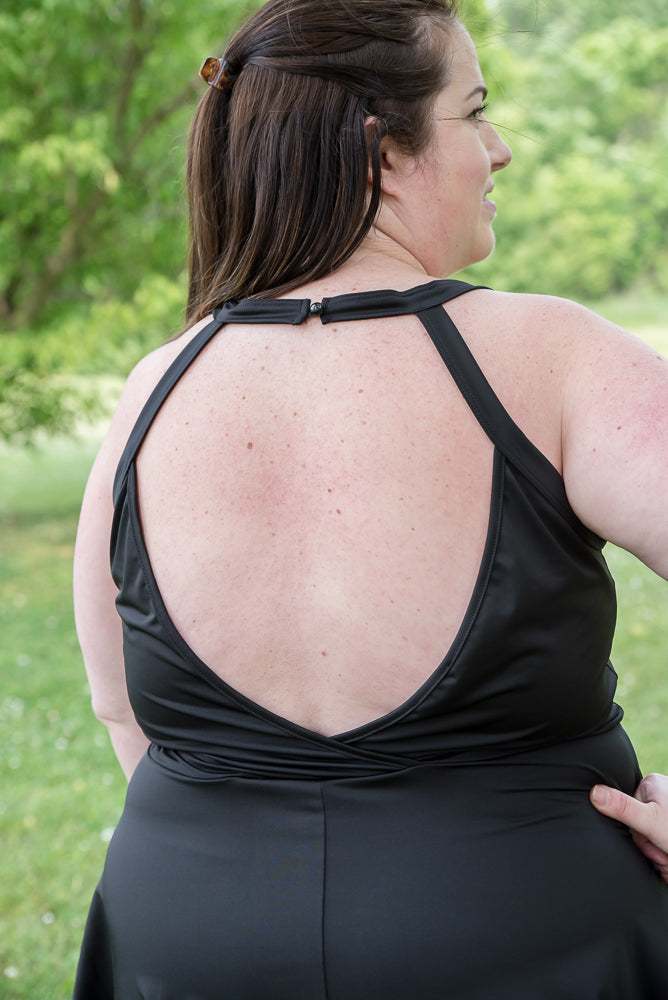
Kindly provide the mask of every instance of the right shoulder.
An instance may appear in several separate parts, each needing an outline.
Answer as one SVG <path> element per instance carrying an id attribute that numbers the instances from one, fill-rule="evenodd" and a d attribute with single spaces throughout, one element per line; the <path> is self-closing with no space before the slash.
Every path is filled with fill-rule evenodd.
<path id="1" fill-rule="evenodd" d="M 167 342 L 141 359 L 128 376 L 108 429 L 93 467 L 92 476 L 100 477 L 111 483 L 127 441 L 141 413 L 153 390 L 172 363 L 196 335 L 211 320 L 210 315 L 196 324 L 175 340 Z"/>

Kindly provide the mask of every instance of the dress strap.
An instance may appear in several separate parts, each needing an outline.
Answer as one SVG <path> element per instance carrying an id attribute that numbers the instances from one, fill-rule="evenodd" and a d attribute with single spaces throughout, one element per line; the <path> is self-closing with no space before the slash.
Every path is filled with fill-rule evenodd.
<path id="1" fill-rule="evenodd" d="M 298 326 L 311 316 L 317 316 L 323 324 L 345 321 L 413 314 L 423 309 L 446 302 L 476 288 L 486 287 L 455 280 L 434 280 L 425 284 L 403 291 L 389 289 L 358 292 L 323 298 L 320 302 L 307 299 L 246 299 L 239 302 L 228 302 L 214 312 L 214 317 L 222 323 L 287 323 Z"/>
<path id="2" fill-rule="evenodd" d="M 326 323 L 414 314 L 431 307 L 439 306 L 472 290 L 487 287 L 450 279 L 446 280 L 435 280 L 405 291 L 386 290 L 352 293 L 323 299 L 321 303 L 313 303 L 310 308 L 311 313 L 317 307 L 321 322 Z"/>
<path id="3" fill-rule="evenodd" d="M 198 355 L 221 327 L 222 323 L 215 318 L 195 335 L 167 369 L 154 388 L 143 407 L 129 437 L 116 470 L 113 489 L 113 502 L 116 503 L 127 476 L 129 468 L 162 404 L 178 381 Z"/>
<path id="4" fill-rule="evenodd" d="M 436 280 L 403 292 L 387 290 L 348 294 L 324 299 L 320 303 L 307 299 L 245 299 L 238 302 L 228 301 L 214 311 L 212 321 L 196 334 L 165 372 L 148 398 L 131 433 L 121 457 L 114 479 L 113 498 L 116 503 L 132 463 L 152 423 L 168 395 L 205 346 L 226 323 L 245 324 L 265 323 L 299 325 L 311 316 L 318 316 L 322 323 L 338 321 L 408 314 L 435 304 L 445 302 L 475 287 L 464 282 L 451 280 Z"/>
<path id="5" fill-rule="evenodd" d="M 478 422 L 498 451 L 537 488 L 548 501 L 557 509 L 573 528 L 591 544 L 600 548 L 603 540 L 583 525 L 569 504 L 562 477 L 554 466 L 527 437 L 509 415 L 487 380 L 456 326 L 446 311 L 439 304 L 418 311 L 417 315 L 427 331 L 452 377 Z"/>

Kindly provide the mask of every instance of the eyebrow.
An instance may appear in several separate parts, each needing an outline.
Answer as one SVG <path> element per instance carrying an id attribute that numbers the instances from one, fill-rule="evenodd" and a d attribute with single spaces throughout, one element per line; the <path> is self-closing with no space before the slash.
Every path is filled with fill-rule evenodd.
<path id="1" fill-rule="evenodd" d="M 488 92 L 487 87 L 481 84 L 474 88 L 471 92 L 465 99 L 467 101 L 477 94 L 481 93 L 484 100 L 488 96 Z"/>

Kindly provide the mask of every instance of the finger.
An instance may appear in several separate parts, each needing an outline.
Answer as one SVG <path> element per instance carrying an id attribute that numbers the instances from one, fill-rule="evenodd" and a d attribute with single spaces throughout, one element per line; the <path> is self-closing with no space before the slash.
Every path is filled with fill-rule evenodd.
<path id="1" fill-rule="evenodd" d="M 656 773 L 650 773 L 642 779 L 635 792 L 634 797 L 644 802 L 668 800 L 668 776 Z"/>
<path id="2" fill-rule="evenodd" d="M 633 841 L 640 850 L 659 870 L 668 872 L 668 853 L 664 851 L 645 836 L 634 831 L 632 834 Z"/>
<path id="3" fill-rule="evenodd" d="M 642 834 L 652 839 L 656 832 L 656 819 L 653 803 L 634 798 L 616 789 L 601 785 L 596 785 L 591 790 L 590 797 L 592 804 L 602 813 L 623 823 Z"/>
<path id="4" fill-rule="evenodd" d="M 662 852 L 668 852 L 668 824 L 666 820 L 666 805 L 653 799 L 646 801 L 646 796 L 653 794 L 651 783 L 647 783 L 644 787 L 639 787 L 636 791 L 636 797 L 632 797 L 614 788 L 598 785 L 591 790 L 590 797 L 593 805 L 602 813 L 625 824 L 634 831 L 645 836 Z"/>
<path id="5" fill-rule="evenodd" d="M 649 859 L 664 881 L 668 884 L 668 853 L 662 851 L 649 841 L 645 839 L 644 844 L 638 842 L 634 834 L 634 839 L 641 852 Z"/>

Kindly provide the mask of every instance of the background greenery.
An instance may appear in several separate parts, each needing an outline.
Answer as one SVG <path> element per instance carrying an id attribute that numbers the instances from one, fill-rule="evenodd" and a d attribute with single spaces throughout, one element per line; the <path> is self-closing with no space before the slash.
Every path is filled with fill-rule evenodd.
<path id="1" fill-rule="evenodd" d="M 204 85 L 195 75 L 203 55 L 221 52 L 232 27 L 256 4 L 251 0 L 192 0 L 186 12 L 177 0 L 4 0 L 0 14 L 3 58 L 0 62 L 0 159 L 0 439 L 28 438 L 41 426 L 68 430 L 84 411 L 94 415 L 98 398 L 89 383 L 73 376 L 127 371 L 142 354 L 180 328 L 184 298 L 185 221 L 182 175 L 188 121 Z M 583 0 L 464 0 L 464 18 L 476 37 L 491 99 L 489 115 L 515 150 L 515 160 L 496 185 L 498 253 L 474 270 L 472 278 L 506 290 L 539 291 L 590 300 L 631 289 L 644 296 L 668 294 L 668 186 L 664 181 L 668 154 L 668 31 L 664 0 Z"/>
<path id="2" fill-rule="evenodd" d="M 69 996 L 85 914 L 122 801 L 124 783 L 103 731 L 92 716 L 73 625 L 70 592 L 72 546 L 80 498 L 99 432 L 69 442 L 62 432 L 82 429 L 116 398 L 121 379 L 140 356 L 180 328 L 184 298 L 185 229 L 182 171 L 187 124 L 202 88 L 195 71 L 204 55 L 220 53 L 233 26 L 257 3 L 232 0 L 191 0 L 187 7 L 172 0 L 3 0 L 0 17 L 3 52 L 0 69 L 0 439 L 0 508 L 0 999 L 61 1000 Z M 491 94 L 490 116 L 514 149 L 514 163 L 496 185 L 498 253 L 466 276 L 507 290 L 540 291 L 583 299 L 668 353 L 668 246 L 663 235 L 668 227 L 668 78 L 668 29 L 662 0 L 469 0 L 464 15 L 475 36 Z M 664 680 L 668 629 L 665 585 L 625 553 L 613 549 L 609 556 L 619 583 L 621 620 L 614 651 L 628 726 L 645 767 L 668 770 L 668 690 Z"/>

